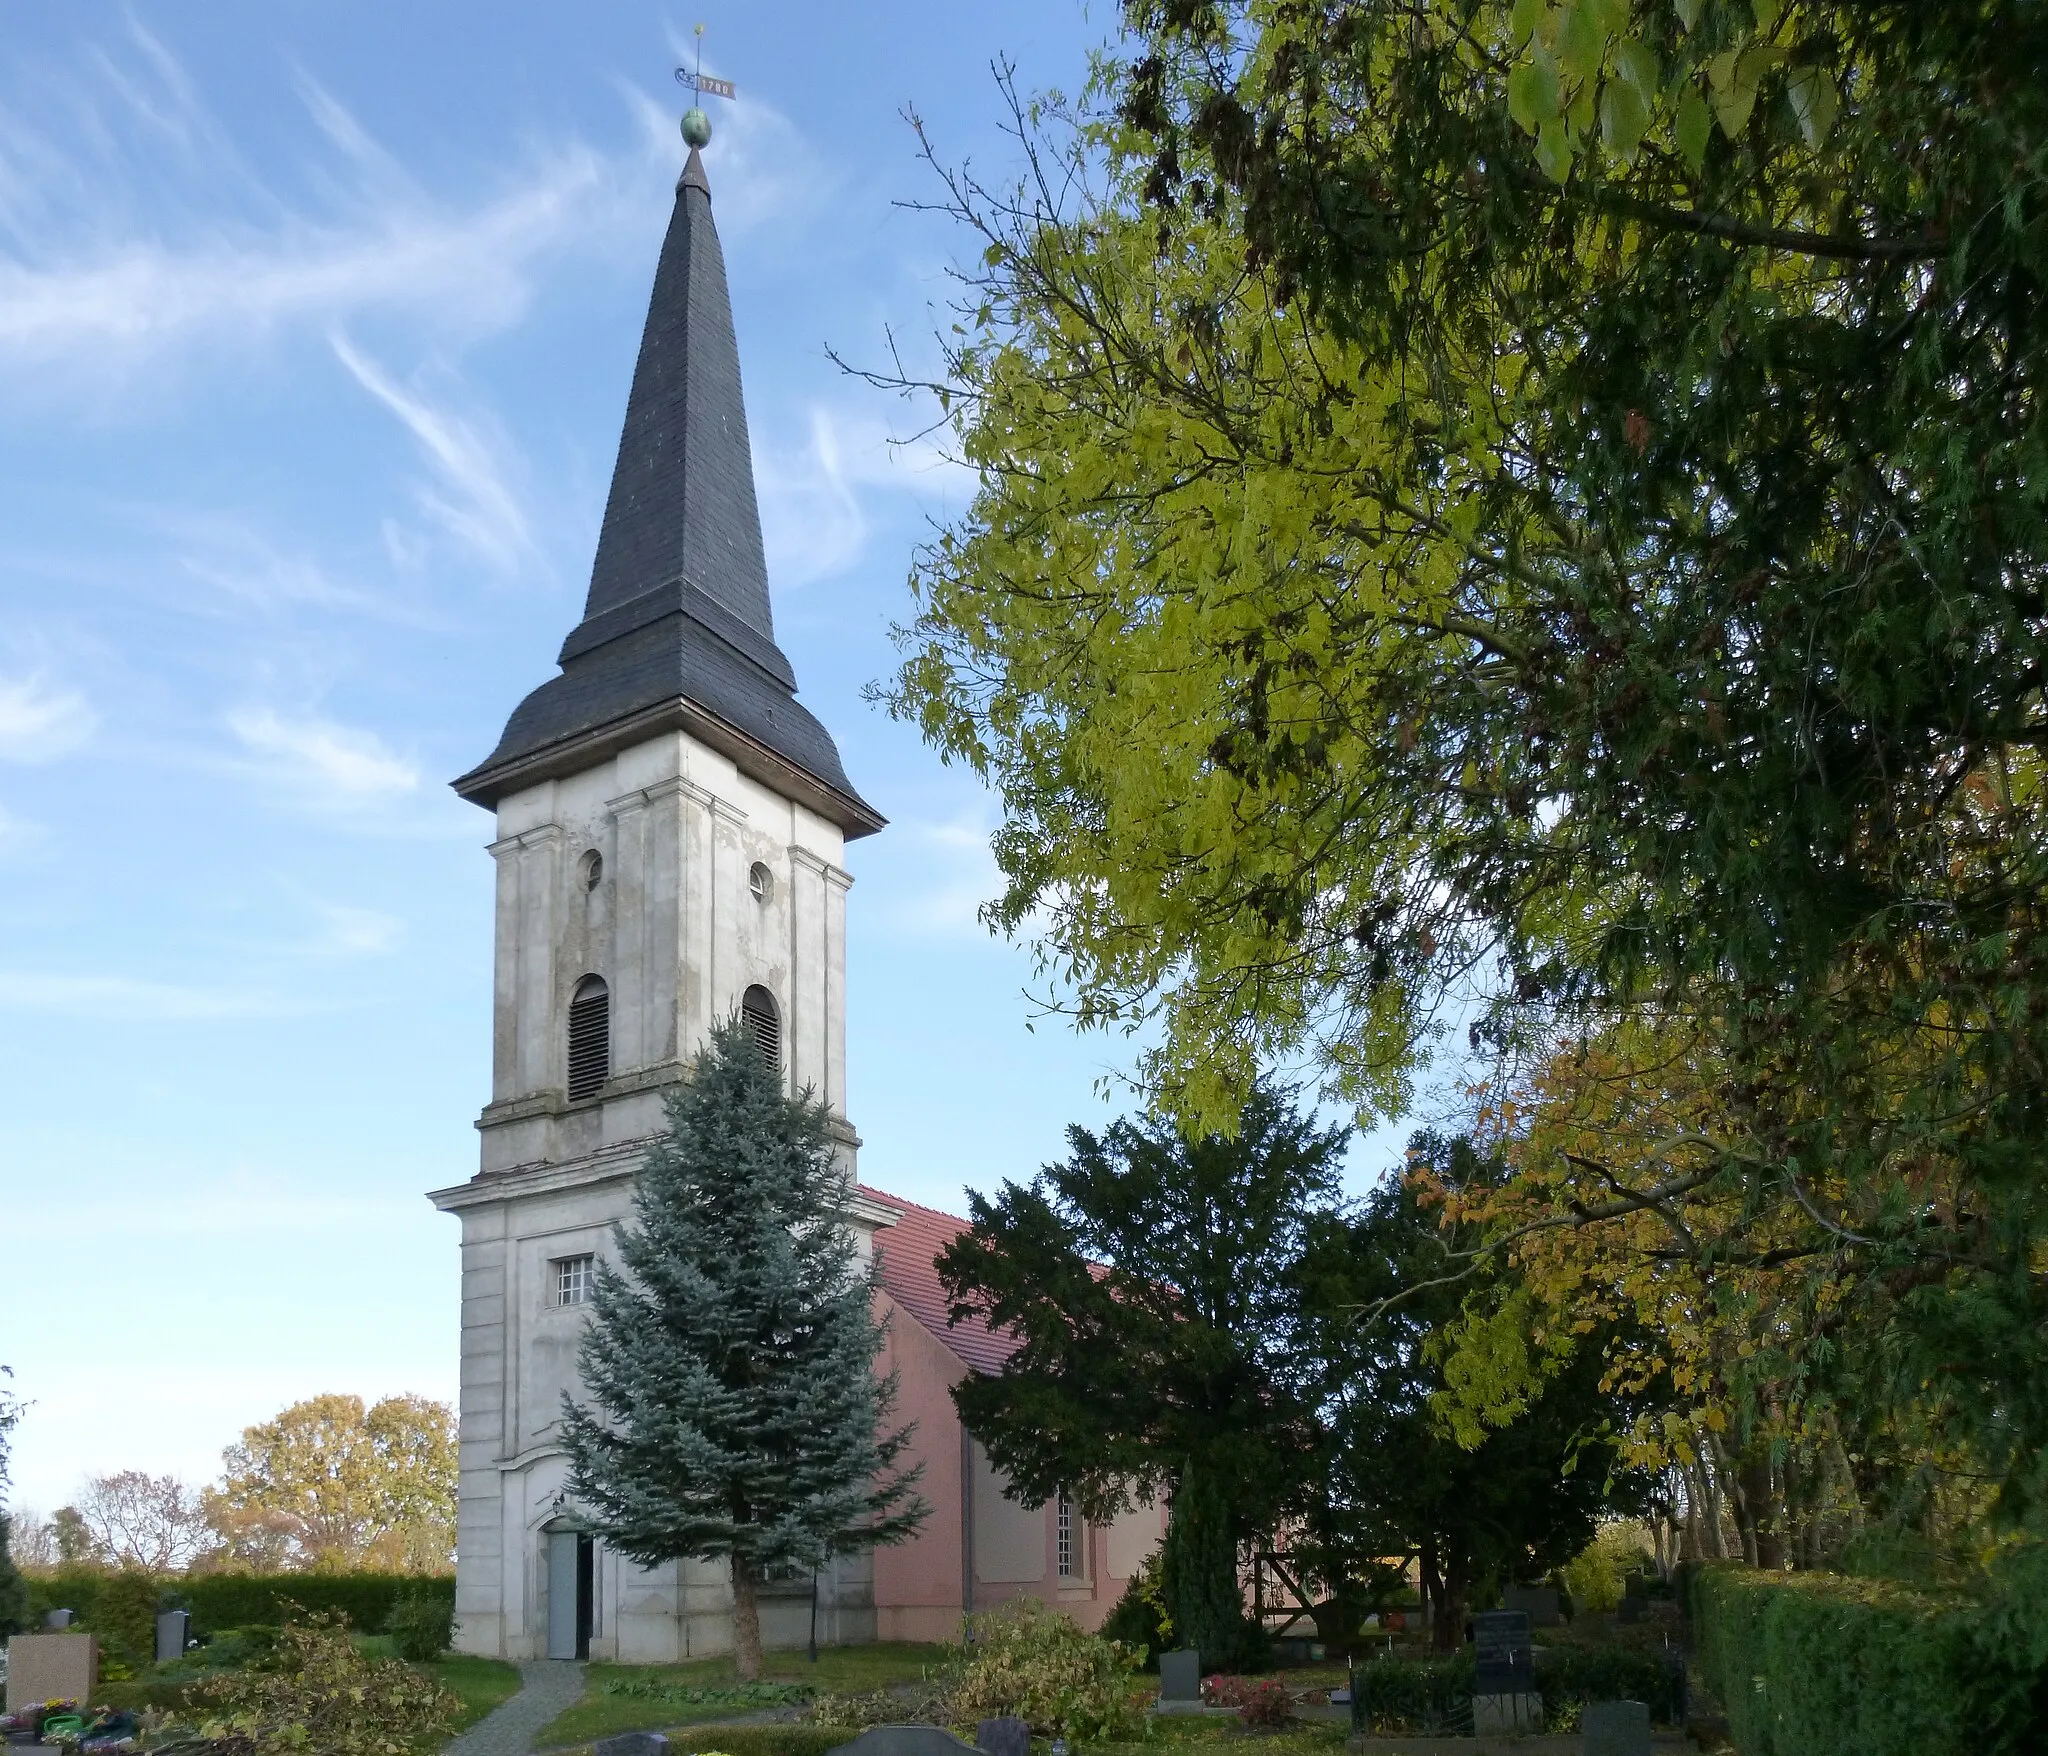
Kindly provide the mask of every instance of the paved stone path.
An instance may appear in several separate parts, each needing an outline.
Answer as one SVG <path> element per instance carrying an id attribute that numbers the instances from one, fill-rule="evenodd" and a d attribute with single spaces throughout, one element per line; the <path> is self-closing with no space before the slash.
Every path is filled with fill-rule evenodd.
<path id="1" fill-rule="evenodd" d="M 572 1661 L 537 1660 L 520 1664 L 521 1690 L 448 1745 L 444 1756 L 531 1756 L 540 1730 L 581 1698 L 584 1679 L 583 1664 Z"/>

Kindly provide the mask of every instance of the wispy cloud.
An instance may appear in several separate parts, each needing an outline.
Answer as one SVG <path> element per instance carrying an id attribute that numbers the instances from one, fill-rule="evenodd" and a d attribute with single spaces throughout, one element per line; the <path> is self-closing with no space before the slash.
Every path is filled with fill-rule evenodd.
<path id="1" fill-rule="evenodd" d="M 755 450 L 756 476 L 771 574 L 780 584 L 799 585 L 842 572 L 859 559 L 873 530 L 868 506 L 875 494 L 898 495 L 931 501 L 972 491 L 973 475 L 926 440 L 899 442 L 881 420 L 814 404 L 808 409 L 803 442 L 793 446 L 764 445 Z"/>
<path id="2" fill-rule="evenodd" d="M 1001 895 L 1005 882 L 991 850 L 990 830 L 986 822 L 962 818 L 954 821 L 899 824 L 894 832 L 918 849 L 916 868 L 924 882 L 895 885 L 882 911 L 884 927 L 898 938 L 988 940 L 988 931 L 979 918 L 980 907 Z"/>
<path id="3" fill-rule="evenodd" d="M 417 763 L 395 752 L 373 733 L 313 717 L 289 718 L 270 708 L 247 708 L 228 715 L 228 725 L 269 778 L 286 787 L 310 806 L 357 806 L 387 801 L 417 790 L 421 776 Z"/>
<path id="4" fill-rule="evenodd" d="M 98 718 L 84 697 L 74 690 L 54 686 L 37 674 L 13 679 L 0 678 L 0 759 L 21 763 L 43 763 L 68 753 L 90 739 Z"/>
<path id="5" fill-rule="evenodd" d="M 396 417 L 414 438 L 434 473 L 435 485 L 421 485 L 415 493 L 422 510 L 460 545 L 500 570 L 511 571 L 533 553 L 529 525 L 501 470 L 495 447 L 477 426 L 400 385 L 341 334 L 330 337 L 334 353 L 358 384 Z"/>
<path id="6" fill-rule="evenodd" d="M 24 373 L 123 379 L 172 348 L 222 341 L 241 347 L 296 324 L 319 333 L 381 311 L 423 317 L 462 335 L 493 333 L 525 313 L 534 263 L 566 242 L 616 226 L 625 210 L 616 166 L 580 141 L 536 148 L 492 189 L 455 200 L 423 192 L 335 98 L 310 80 L 300 80 L 301 97 L 328 157 L 309 173 L 318 198 L 293 197 L 238 156 L 178 61 L 159 40 L 137 27 L 124 55 L 98 50 L 87 73 L 52 74 L 38 98 L 53 120 L 40 132 L 29 115 L 35 104 L 0 105 L 0 246 L 0 313 L 0 357 L 20 384 Z"/>
<path id="7" fill-rule="evenodd" d="M 273 997 L 256 992 L 153 982 L 116 976 L 10 972 L 0 971 L 0 1009 L 39 1012 L 78 1018 L 143 1022 L 217 1019 L 273 1015 L 289 1009 Z"/>

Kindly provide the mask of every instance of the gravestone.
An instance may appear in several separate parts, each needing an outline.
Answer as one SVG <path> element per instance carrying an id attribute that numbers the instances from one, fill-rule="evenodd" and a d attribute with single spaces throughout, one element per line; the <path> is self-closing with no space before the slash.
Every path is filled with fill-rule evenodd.
<path id="1" fill-rule="evenodd" d="M 1514 1609 L 1478 1613 L 1472 1618 L 1476 1661 L 1475 1694 L 1524 1693 L 1533 1687 L 1533 1651 L 1530 1635 L 1530 1617 L 1524 1610 Z"/>
<path id="2" fill-rule="evenodd" d="M 1478 1613 L 1472 1618 L 1476 1659 L 1473 1705 L 1475 1735 L 1484 1736 L 1534 1731 L 1540 1727 L 1541 1703 L 1534 1690 L 1530 1616 L 1520 1609 Z"/>
<path id="3" fill-rule="evenodd" d="M 1651 1725 L 1648 1705 L 1635 1701 L 1588 1702 L 1582 1710 L 1583 1756 L 1652 1756 Z"/>
<path id="4" fill-rule="evenodd" d="M 55 1699 L 88 1702 L 98 1683 L 98 1649 L 92 1634 L 64 1632 L 17 1635 L 9 1641 L 6 1693 L 6 1711 L 15 1712 L 28 1704 Z"/>
<path id="5" fill-rule="evenodd" d="M 1528 1614 L 1531 1628 L 1545 1628 L 1559 1626 L 1562 1619 L 1559 1593 L 1554 1586 L 1535 1585 L 1531 1586 L 1510 1586 L 1504 1591 L 1503 1608 L 1509 1611 L 1520 1611 Z"/>
<path id="6" fill-rule="evenodd" d="M 963 1756 L 977 1756 L 976 1746 L 969 1745 L 942 1728 L 928 1725 L 886 1725 L 870 1728 L 851 1741 L 833 1748 L 827 1756 Z"/>
<path id="7" fill-rule="evenodd" d="M 1160 1657 L 1160 1701 L 1162 1705 L 1178 1702 L 1199 1704 L 1201 1700 L 1201 1673 L 1199 1652 L 1194 1649 L 1181 1649 L 1162 1653 Z"/>
<path id="8" fill-rule="evenodd" d="M 44 1631 L 56 1632 L 68 1630 L 74 1617 L 74 1612 L 69 1609 L 53 1609 L 45 1613 Z"/>
<path id="9" fill-rule="evenodd" d="M 597 1741 L 593 1748 L 593 1756 L 667 1756 L 669 1741 L 663 1733 L 642 1731 L 614 1736 Z"/>
<path id="10" fill-rule="evenodd" d="M 156 1619 L 155 1642 L 155 1661 L 161 1663 L 182 1658 L 189 1642 L 190 1617 L 187 1611 L 173 1610 L 160 1613 Z"/>
<path id="11" fill-rule="evenodd" d="M 977 1748 L 988 1756 L 1029 1756 L 1030 1730 L 1028 1721 L 1016 1716 L 1003 1716 L 982 1720 L 978 1723 L 975 1743 Z"/>

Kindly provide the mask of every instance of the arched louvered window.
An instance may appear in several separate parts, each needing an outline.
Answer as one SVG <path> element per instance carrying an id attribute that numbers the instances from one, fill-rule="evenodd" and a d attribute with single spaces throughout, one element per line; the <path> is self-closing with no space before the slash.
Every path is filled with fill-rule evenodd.
<path id="1" fill-rule="evenodd" d="M 596 1095 L 610 1075 L 609 1019 L 609 995 L 606 983 L 598 976 L 587 976 L 578 983 L 569 1007 L 567 1096 L 573 1103 Z"/>
<path id="2" fill-rule="evenodd" d="M 747 987 L 741 1001 L 741 1019 L 755 1047 L 770 1067 L 780 1072 L 782 1064 L 781 1026 L 778 1007 L 772 994 L 764 987 L 757 984 Z"/>

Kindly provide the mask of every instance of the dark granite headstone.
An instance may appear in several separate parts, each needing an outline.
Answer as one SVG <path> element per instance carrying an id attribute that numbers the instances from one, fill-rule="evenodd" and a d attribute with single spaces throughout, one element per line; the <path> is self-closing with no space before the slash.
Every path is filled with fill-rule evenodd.
<path id="1" fill-rule="evenodd" d="M 182 1658 L 188 1646 L 190 1619 L 188 1612 L 181 1610 L 170 1610 L 156 1616 L 155 1635 L 155 1660 L 161 1663 Z"/>
<path id="2" fill-rule="evenodd" d="M 669 1745 L 668 1737 L 658 1732 L 635 1732 L 618 1735 L 597 1741 L 593 1747 L 593 1756 L 667 1756 Z"/>
<path id="3" fill-rule="evenodd" d="M 854 1739 L 829 1751 L 827 1756 L 964 1756 L 977 1756 L 976 1746 L 969 1745 L 942 1728 L 928 1725 L 886 1725 L 869 1728 Z M 600 1751 L 595 1756 L 609 1756 L 608 1752 Z"/>
<path id="4" fill-rule="evenodd" d="M 1530 1638 L 1530 1616 L 1520 1609 L 1478 1613 L 1472 1618 L 1476 1661 L 1474 1695 L 1503 1695 L 1528 1693 L 1533 1690 L 1533 1651 Z"/>
<path id="5" fill-rule="evenodd" d="M 1651 1756 L 1652 1750 L 1650 1714 L 1646 1704 L 1634 1701 L 1588 1702 L 1583 1709 L 1582 1723 L 1584 1756 Z"/>
<path id="6" fill-rule="evenodd" d="M 977 1748 L 988 1756 L 1029 1756 L 1030 1734 L 1029 1723 L 1018 1716 L 1004 1716 L 982 1720 L 978 1723 L 975 1743 Z"/>
<path id="7" fill-rule="evenodd" d="M 1507 1587 L 1503 1595 L 1503 1608 L 1510 1611 L 1521 1611 L 1528 1614 L 1531 1628 L 1557 1627 L 1562 1619 L 1559 1593 L 1554 1586 L 1543 1585 Z"/>
<path id="8" fill-rule="evenodd" d="M 1160 1702 L 1201 1702 L 1201 1673 L 1199 1652 L 1193 1648 L 1161 1653 L 1160 1658 Z"/>

